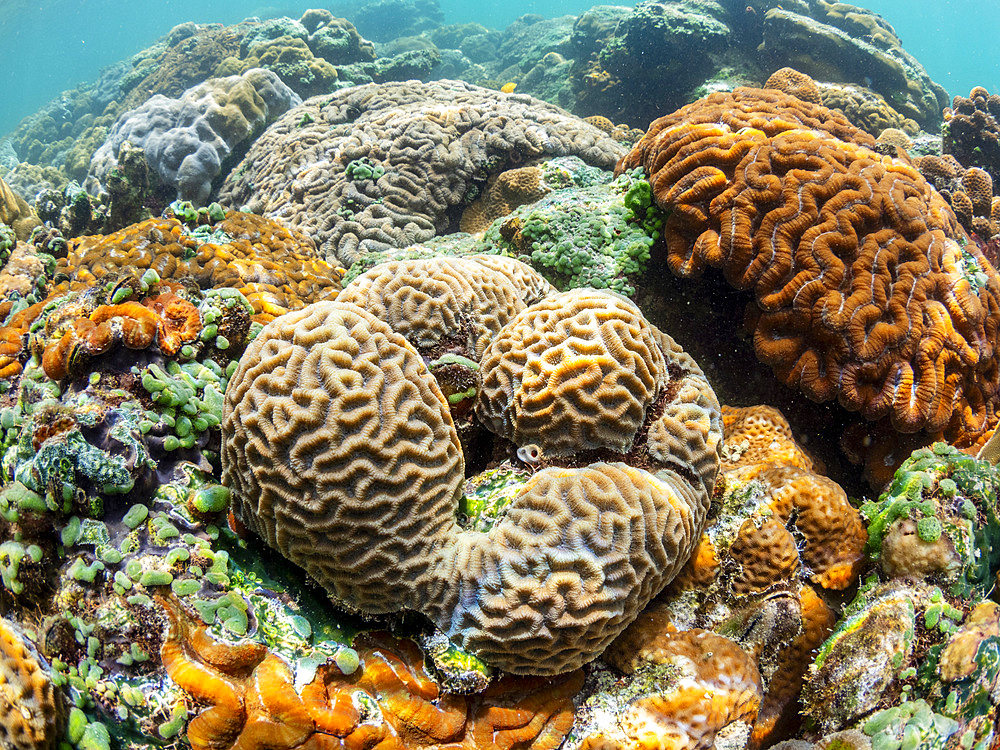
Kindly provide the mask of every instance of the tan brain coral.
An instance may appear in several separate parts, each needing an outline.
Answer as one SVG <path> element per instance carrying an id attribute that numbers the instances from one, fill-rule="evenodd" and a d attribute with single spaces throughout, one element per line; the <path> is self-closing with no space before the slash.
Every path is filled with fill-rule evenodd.
<path id="1" fill-rule="evenodd" d="M 548 297 L 517 317 L 491 344 L 481 361 L 481 396 L 476 408 L 479 416 L 492 430 L 519 445 L 537 444 L 548 457 L 602 448 L 623 452 L 630 446 L 651 402 L 668 381 L 667 367 L 654 330 L 631 301 L 616 295 L 585 290 L 576 290 Z"/>
<path id="2" fill-rule="evenodd" d="M 520 289 L 503 275 L 472 258 L 435 258 L 422 260 L 394 261 L 381 264 L 354 279 L 337 298 L 364 308 L 388 324 L 421 351 L 458 348 L 465 356 L 479 360 L 491 339 L 525 306 Z M 521 267 L 523 276 L 537 275 L 530 268 L 513 259 L 508 260 Z"/>
<path id="3" fill-rule="evenodd" d="M 572 326 L 558 323 L 579 313 L 572 305 L 547 307 L 547 299 L 527 309 L 498 334 L 499 339 L 520 320 L 551 319 L 554 327 L 594 348 L 594 330 L 584 331 L 607 311 L 629 312 L 628 326 L 609 315 L 608 347 L 644 377 L 666 420 L 676 422 L 683 434 L 673 440 L 636 420 L 632 438 L 646 451 L 645 468 L 600 461 L 578 468 L 552 466 L 537 471 L 489 533 L 461 529 L 456 515 L 464 481 L 464 461 L 445 398 L 417 352 L 404 338 L 360 307 L 342 302 L 319 303 L 273 321 L 251 344 L 227 390 L 223 419 L 223 478 L 233 491 L 235 516 L 351 607 L 373 613 L 411 609 L 425 613 L 454 643 L 478 654 L 489 663 L 511 672 L 547 674 L 566 672 L 597 656 L 678 570 L 700 532 L 717 468 L 720 428 L 716 399 L 696 364 L 672 351 L 666 359 L 659 342 L 670 340 L 637 318 L 624 299 L 608 294 Z M 610 377 L 617 392 L 643 379 L 625 369 Z M 687 452 L 666 456 L 668 447 L 683 440 Z M 649 356 L 649 364 L 629 361 Z"/>
<path id="4" fill-rule="evenodd" d="M 235 207 L 246 204 L 256 213 L 279 218 L 317 238 L 325 257 L 348 265 L 366 251 L 408 246 L 447 232 L 454 208 L 463 204 L 473 185 L 506 168 L 546 156 L 576 155 L 591 165 L 610 169 L 624 149 L 608 135 L 555 106 L 522 94 L 508 94 L 456 81 L 408 81 L 350 87 L 322 97 L 313 97 L 269 127 L 250 149 L 244 160 L 221 187 L 220 201 Z"/>
<path id="5" fill-rule="evenodd" d="M 837 398 L 843 406 L 873 420 L 888 416 L 898 431 L 945 431 L 949 434 L 980 434 L 990 420 L 1000 384 L 1000 370 L 994 357 L 1000 325 L 1000 278 L 973 243 L 962 245 L 964 235 L 947 204 L 911 166 L 869 150 L 873 139 L 834 117 L 818 123 L 825 108 L 796 101 L 775 102 L 776 92 L 741 89 L 731 94 L 716 94 L 657 121 L 617 170 L 646 166 L 658 205 L 670 213 L 664 227 L 669 266 L 677 275 L 694 276 L 709 266 L 719 267 L 731 285 L 754 293 L 748 312 L 757 355 L 784 381 L 817 402 Z M 762 113 L 753 115 L 755 99 Z"/>

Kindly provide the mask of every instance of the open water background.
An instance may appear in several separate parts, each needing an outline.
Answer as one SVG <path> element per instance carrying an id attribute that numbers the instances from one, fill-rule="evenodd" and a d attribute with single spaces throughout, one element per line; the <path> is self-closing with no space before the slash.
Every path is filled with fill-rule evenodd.
<path id="1" fill-rule="evenodd" d="M 23 118 L 66 89 L 95 78 L 100 69 L 142 49 L 183 21 L 234 23 L 248 16 L 300 15 L 306 7 L 325 7 L 324 2 L 274 2 L 257 5 L 241 0 L 55 0 L 46 2 L 23 0 L 0 0 L 0 39 L 5 50 L 0 70 L 0 134 L 8 132 Z M 856 3 L 880 13 L 894 26 L 904 45 L 951 94 L 967 95 L 972 86 L 985 85 L 992 92 L 1000 91 L 1000 0 L 860 0 Z M 500 30 L 524 13 L 537 13 L 547 17 L 580 13 L 601 0 L 439 0 L 447 22 L 475 21 Z"/>

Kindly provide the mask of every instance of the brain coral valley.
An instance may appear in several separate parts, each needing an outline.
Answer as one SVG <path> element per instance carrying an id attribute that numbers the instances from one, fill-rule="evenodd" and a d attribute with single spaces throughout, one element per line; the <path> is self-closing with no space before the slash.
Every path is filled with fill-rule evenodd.
<path id="1" fill-rule="evenodd" d="M 156 44 L 24 122 L 0 148 L 0 645 L 0 745 L 21 750 L 257 750 L 517 750 L 1000 748 L 1000 475 L 998 469 L 1000 303 L 993 151 L 996 97 L 979 88 L 945 112 L 939 153 L 918 156 L 947 101 L 880 16 L 836 2 L 646 1 L 551 20 L 526 15 L 501 34 L 476 24 L 445 24 L 434 0 L 371 0 L 340 19 L 327 10 L 230 26 L 181 24 Z M 676 63 L 701 54 L 705 71 Z"/>

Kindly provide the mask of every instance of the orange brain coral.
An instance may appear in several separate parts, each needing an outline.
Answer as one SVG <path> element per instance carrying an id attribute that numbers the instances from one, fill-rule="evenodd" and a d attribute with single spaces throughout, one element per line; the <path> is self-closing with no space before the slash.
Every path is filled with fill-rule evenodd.
<path id="1" fill-rule="evenodd" d="M 887 416 L 901 432 L 949 430 L 947 434 L 979 434 L 993 415 L 1000 372 L 994 357 L 1000 320 L 1000 277 L 974 245 L 968 244 L 948 205 L 913 167 L 870 150 L 871 139 L 824 108 L 772 91 L 739 89 L 732 94 L 715 94 L 653 123 L 649 132 L 618 165 L 618 172 L 643 165 L 649 174 L 656 202 L 670 214 L 663 228 L 670 268 L 678 275 L 695 276 L 707 266 L 720 267 L 731 285 L 755 293 L 750 315 L 756 353 L 786 383 L 819 402 L 837 397 L 842 405 L 873 420 Z"/>

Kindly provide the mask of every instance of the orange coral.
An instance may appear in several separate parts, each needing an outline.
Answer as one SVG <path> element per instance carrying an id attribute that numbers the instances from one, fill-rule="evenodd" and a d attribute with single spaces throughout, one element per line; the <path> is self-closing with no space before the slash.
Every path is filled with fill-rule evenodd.
<path id="1" fill-rule="evenodd" d="M 795 440 L 790 426 L 782 413 L 773 407 L 765 405 L 758 405 L 747 407 L 733 407 L 723 404 L 722 409 L 724 433 L 726 440 L 723 456 L 722 469 L 726 470 L 768 463 L 776 463 L 795 466 L 808 470 L 816 468 L 822 471 L 822 466 L 817 467 L 815 461 Z"/>
<path id="2" fill-rule="evenodd" d="M 202 329 L 200 312 L 192 303 L 170 292 L 165 292 L 140 302 L 133 301 L 98 305 L 87 315 L 87 299 L 72 300 L 62 309 L 55 312 L 46 323 L 46 328 L 59 337 L 43 345 L 42 366 L 46 376 L 54 380 L 60 380 L 81 369 L 87 359 L 108 352 L 115 343 L 120 342 L 130 349 L 145 349 L 157 341 L 159 350 L 167 356 L 176 355 L 183 344 L 197 339 Z"/>
<path id="3" fill-rule="evenodd" d="M 639 750 L 652 747 L 682 750 L 707 750 L 715 746 L 716 736 L 725 729 L 739 723 L 752 726 L 762 699 L 761 676 L 749 655 L 728 638 L 697 628 L 677 632 L 660 613 L 642 614 L 605 652 L 606 661 L 628 676 L 607 690 L 611 695 L 622 688 L 628 699 L 610 701 L 606 707 L 592 712 L 589 700 L 581 708 L 581 724 L 574 733 L 581 738 L 579 750 Z M 649 682 L 650 687 L 637 690 L 629 686 L 630 675 Z M 642 674 L 658 667 L 662 670 L 656 679 L 650 679 Z"/>
<path id="4" fill-rule="evenodd" d="M 757 354 L 783 382 L 817 401 L 833 399 L 873 421 L 887 415 L 901 432 L 948 430 L 946 434 L 979 434 L 990 421 L 1000 386 L 1000 368 L 995 357 L 1000 321 L 1000 276 L 973 244 L 960 245 L 966 238 L 946 203 L 913 167 L 870 150 L 873 140 L 825 109 L 772 91 L 739 89 L 732 94 L 715 94 L 655 122 L 641 142 L 618 164 L 618 171 L 645 166 L 658 204 L 670 214 L 663 228 L 669 268 L 680 276 L 695 276 L 707 266 L 720 267 L 731 285 L 755 293 L 748 314 Z M 825 112 L 830 120 L 816 121 Z"/>
<path id="5" fill-rule="evenodd" d="M 341 287 L 341 275 L 336 268 L 320 258 L 312 241 L 299 232 L 290 230 L 273 220 L 241 212 L 228 212 L 226 218 L 213 225 L 214 234 L 205 241 L 186 232 L 183 224 L 175 219 L 152 219 L 132 225 L 112 234 L 81 237 L 71 242 L 67 257 L 59 260 L 59 272 L 70 279 L 59 287 L 60 291 L 88 289 L 98 279 L 130 268 L 142 273 L 146 269 L 154 269 L 162 279 L 193 277 L 202 289 L 232 287 L 242 292 L 254 308 L 254 321 L 265 323 L 286 312 L 300 308 L 311 302 L 335 297 Z"/>
<path id="6" fill-rule="evenodd" d="M 444 748 L 451 750 L 555 750 L 574 723 L 572 697 L 583 685 L 581 670 L 551 679 L 504 677 L 476 696 L 443 694 L 425 669 L 421 650 L 412 642 L 381 633 L 359 635 L 354 644 L 362 666 L 351 675 L 343 675 L 335 665 L 320 666 L 312 680 L 296 692 L 291 667 L 262 645 L 247 641 L 235 644 L 214 641 L 203 624 L 196 624 L 176 600 L 160 599 L 170 623 L 160 656 L 169 677 L 198 701 L 210 705 L 188 725 L 188 738 L 193 750 L 221 750 L 225 748 L 298 748 L 315 750 L 341 748 L 390 750 Z"/>
<path id="7" fill-rule="evenodd" d="M 24 338 L 33 322 L 41 313 L 47 303 L 46 300 L 34 304 L 14 314 L 6 324 L 0 328 L 0 379 L 5 379 L 13 377 L 21 373 L 22 365 L 19 358 L 25 344 Z M 9 306 L 7 311 L 9 315 Z"/>
<path id="8" fill-rule="evenodd" d="M 784 67 L 777 70 L 769 76 L 764 85 L 763 89 L 775 89 L 796 97 L 804 101 L 819 105 L 823 104 L 822 96 L 819 87 L 811 77 L 790 67 Z"/>
<path id="9" fill-rule="evenodd" d="M 62 692 L 56 689 L 34 650 L 8 621 L 0 619 L 0 745 L 7 750 L 54 750 L 62 738 L 66 720 L 66 709 Z"/>

